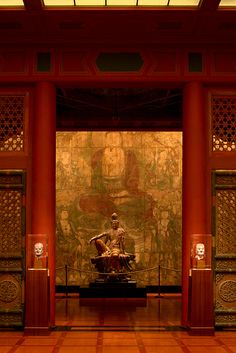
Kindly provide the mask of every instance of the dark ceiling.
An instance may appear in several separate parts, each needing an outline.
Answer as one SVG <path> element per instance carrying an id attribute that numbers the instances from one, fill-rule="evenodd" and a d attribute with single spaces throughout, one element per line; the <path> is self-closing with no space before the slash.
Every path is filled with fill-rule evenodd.
<path id="1" fill-rule="evenodd" d="M 167 49 L 175 47 L 187 49 L 195 48 L 208 49 L 211 45 L 215 48 L 235 48 L 236 28 L 236 10 L 218 9 L 219 0 L 201 0 L 200 7 L 196 9 L 184 8 L 173 9 L 159 8 L 116 8 L 44 9 L 41 0 L 24 0 L 25 10 L 0 9 L 0 40 L 1 48 L 6 47 L 12 48 L 25 46 L 33 48 L 37 46 L 43 48 L 52 47 L 55 51 L 62 46 L 76 49 L 80 48 L 98 51 L 102 48 L 116 47 L 121 51 L 134 48 L 141 50 L 147 47 L 158 48 L 159 44 Z M 182 128 L 182 93 L 180 89 L 171 89 L 144 88 L 140 89 L 108 88 L 93 89 L 59 88 L 57 94 L 57 129 L 78 129 L 166 129 L 170 130 Z"/>
<path id="2" fill-rule="evenodd" d="M 236 11 L 233 9 L 218 9 L 219 0 L 201 0 L 199 8 L 157 8 L 153 7 L 139 8 L 89 8 L 45 9 L 42 4 L 42 0 L 24 0 L 25 4 L 25 10 L 3 9 L 0 10 L 0 43 L 4 43 L 8 44 L 13 42 L 30 43 L 34 45 L 36 43 L 52 43 L 55 45 L 58 43 L 82 43 L 86 45 L 89 43 L 134 43 L 132 44 L 162 43 L 166 44 L 173 43 L 187 43 L 191 44 L 196 43 L 220 43 L 223 45 L 229 43 L 235 44 L 236 28 Z"/>
<path id="3" fill-rule="evenodd" d="M 138 89 L 132 88 L 123 88 L 69 89 L 58 89 L 57 96 L 57 128 L 60 130 L 85 130 L 89 129 L 98 130 L 106 129 L 133 130 L 180 130 L 182 126 L 182 91 L 179 89 L 156 89 L 142 88 Z"/>

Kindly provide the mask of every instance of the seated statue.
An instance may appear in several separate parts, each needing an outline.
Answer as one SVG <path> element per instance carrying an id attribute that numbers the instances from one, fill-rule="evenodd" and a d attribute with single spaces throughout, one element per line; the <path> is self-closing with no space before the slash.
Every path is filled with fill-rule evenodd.
<path id="1" fill-rule="evenodd" d="M 96 268 L 101 274 L 104 273 L 105 277 L 109 278 L 113 277 L 117 279 L 123 279 L 126 277 L 125 272 L 132 271 L 131 261 L 134 261 L 135 255 L 125 252 L 124 241 L 125 232 L 123 228 L 119 227 L 119 222 L 117 214 L 113 213 L 111 217 L 111 229 L 93 237 L 89 240 L 90 244 L 94 241 L 98 254 L 95 258 L 91 258 L 91 262 L 95 265 Z"/>

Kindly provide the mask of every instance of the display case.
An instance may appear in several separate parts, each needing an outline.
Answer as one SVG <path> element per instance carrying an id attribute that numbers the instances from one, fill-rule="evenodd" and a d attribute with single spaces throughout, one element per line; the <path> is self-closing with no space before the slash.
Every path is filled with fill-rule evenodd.
<path id="1" fill-rule="evenodd" d="M 47 235 L 43 234 L 28 234 L 27 257 L 27 269 L 30 270 L 40 270 L 38 269 L 46 270 L 48 267 L 48 242 Z"/>
<path id="2" fill-rule="evenodd" d="M 27 246 L 26 263 L 27 267 L 26 276 L 26 304 L 25 327 L 25 333 L 35 335 L 48 334 L 49 330 L 49 310 L 50 305 L 49 300 L 49 281 L 48 258 L 48 237 L 44 234 L 27 234 Z"/>
<path id="3" fill-rule="evenodd" d="M 188 322 L 189 328 L 189 334 L 194 335 L 213 335 L 214 333 L 213 297 L 213 274 L 211 262 L 212 262 L 212 234 L 191 234 L 191 266 L 189 280 L 189 313 L 188 311 L 189 318 Z"/>
<path id="4" fill-rule="evenodd" d="M 210 234 L 192 234 L 191 237 L 191 268 L 194 269 L 210 269 L 211 267 L 212 242 L 212 235 Z"/>

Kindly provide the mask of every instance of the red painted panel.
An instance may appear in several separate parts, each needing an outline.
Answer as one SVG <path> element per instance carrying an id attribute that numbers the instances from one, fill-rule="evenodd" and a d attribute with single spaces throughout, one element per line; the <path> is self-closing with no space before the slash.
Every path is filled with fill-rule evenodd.
<path id="1" fill-rule="evenodd" d="M 11 52 L 1 52 L 0 55 L 0 72 L 3 73 L 25 73 L 27 66 L 27 59 L 26 54 L 25 52 L 17 51 L 13 51 Z"/>
<path id="2" fill-rule="evenodd" d="M 26 303 L 26 307 L 25 328 L 26 332 L 33 333 L 40 333 L 44 331 L 47 332 L 49 324 L 49 306 L 48 299 L 49 301 L 48 290 L 48 271 L 43 269 L 44 270 L 27 270 L 27 280 Z"/>
<path id="3" fill-rule="evenodd" d="M 61 63 L 60 71 L 62 72 L 69 73 L 75 73 L 88 72 L 88 66 L 86 62 L 85 54 L 87 54 L 85 52 L 77 51 L 69 51 L 65 52 L 62 52 Z"/>
<path id="4" fill-rule="evenodd" d="M 190 284 L 190 309 L 189 311 L 190 317 L 189 321 L 190 325 L 190 334 L 204 335 L 214 334 L 214 330 L 213 311 L 213 277 L 212 270 L 201 270 L 193 269 Z"/>
<path id="5" fill-rule="evenodd" d="M 222 73 L 236 73 L 236 52 L 220 52 L 214 54 L 214 64 L 215 72 Z"/>
<path id="6" fill-rule="evenodd" d="M 177 71 L 177 56 L 176 52 L 172 51 L 173 52 L 157 52 L 152 54 L 153 58 L 154 65 L 153 66 L 153 71 L 154 73 L 158 72 L 159 73 L 163 72 L 164 73 L 171 72 L 173 73 Z"/>

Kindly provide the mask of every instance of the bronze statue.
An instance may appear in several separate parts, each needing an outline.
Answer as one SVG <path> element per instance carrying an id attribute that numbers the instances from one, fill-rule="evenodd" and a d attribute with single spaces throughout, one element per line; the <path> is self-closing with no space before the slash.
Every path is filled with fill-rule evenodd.
<path id="1" fill-rule="evenodd" d="M 90 244 L 94 241 L 98 252 L 97 256 L 91 259 L 91 262 L 95 265 L 97 269 L 101 274 L 104 273 L 107 278 L 112 276 L 117 279 L 125 277 L 124 273 L 132 270 L 130 262 L 135 260 L 135 255 L 127 253 L 125 250 L 124 242 L 125 240 L 125 230 L 119 226 L 119 222 L 117 214 L 113 213 L 111 217 L 111 229 L 93 237 L 89 240 Z"/>

